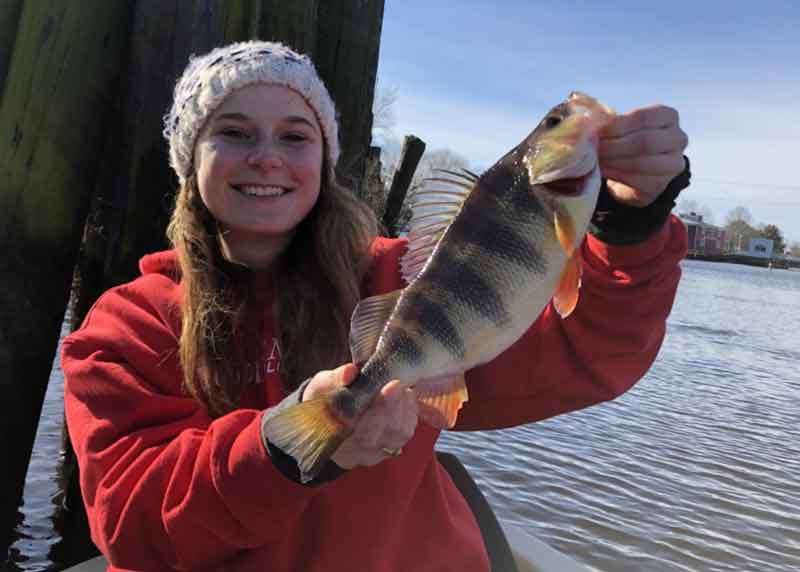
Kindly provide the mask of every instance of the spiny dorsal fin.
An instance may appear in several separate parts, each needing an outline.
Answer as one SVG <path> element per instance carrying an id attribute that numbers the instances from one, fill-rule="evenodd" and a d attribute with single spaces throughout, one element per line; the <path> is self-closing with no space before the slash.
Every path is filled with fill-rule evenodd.
<path id="1" fill-rule="evenodd" d="M 460 410 L 464 402 L 468 401 L 468 393 L 463 373 L 455 375 L 425 380 L 416 385 L 414 389 L 419 406 L 419 416 L 433 427 L 439 429 L 452 428 L 455 424 Z"/>
<path id="2" fill-rule="evenodd" d="M 459 212 L 463 203 L 477 182 L 478 176 L 468 171 L 459 172 L 444 170 L 435 170 L 435 176 L 424 180 L 422 188 L 413 194 L 411 204 L 412 214 L 408 239 L 408 250 L 400 260 L 402 276 L 406 283 L 410 283 L 421 271 L 444 232 Z"/>
<path id="3" fill-rule="evenodd" d="M 400 289 L 381 295 L 375 296 L 361 300 L 355 309 L 352 315 L 349 341 L 353 363 L 360 365 L 367 361 L 373 352 L 384 327 L 390 316 L 402 291 Z"/>
<path id="4" fill-rule="evenodd" d="M 558 314 L 563 318 L 568 317 L 577 305 L 582 273 L 582 259 L 580 249 L 575 249 L 569 258 L 563 271 L 557 288 L 553 298 L 553 305 Z"/>

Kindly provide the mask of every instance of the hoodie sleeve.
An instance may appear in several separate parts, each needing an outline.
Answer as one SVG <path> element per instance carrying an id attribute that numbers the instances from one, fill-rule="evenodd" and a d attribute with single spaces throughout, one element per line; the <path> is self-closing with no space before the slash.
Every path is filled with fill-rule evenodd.
<path id="1" fill-rule="evenodd" d="M 467 372 L 466 379 L 470 397 L 459 415 L 456 430 L 471 430 L 508 427 L 539 420 L 615 398 L 633 386 L 647 371 L 657 355 L 665 334 L 666 320 L 672 307 L 681 273 L 679 262 L 685 255 L 687 246 L 686 231 L 679 219 L 671 215 L 658 233 L 643 242 L 631 245 L 610 245 L 589 234 L 582 247 L 583 275 L 578 306 L 568 318 L 562 319 L 549 304 L 543 313 L 523 337 L 494 360 Z"/>
<path id="2" fill-rule="evenodd" d="M 241 409 L 212 421 L 199 403 L 182 392 L 174 318 L 170 319 L 168 305 L 160 301 L 172 284 L 163 277 L 146 277 L 108 292 L 96 303 L 81 328 L 63 342 L 62 365 L 65 376 L 65 408 L 69 432 L 81 470 L 81 487 L 94 541 L 115 567 L 140 570 L 205 569 L 247 547 L 269 547 L 270 539 L 284 537 L 316 491 L 290 482 L 273 467 L 260 439 L 261 410 Z"/>

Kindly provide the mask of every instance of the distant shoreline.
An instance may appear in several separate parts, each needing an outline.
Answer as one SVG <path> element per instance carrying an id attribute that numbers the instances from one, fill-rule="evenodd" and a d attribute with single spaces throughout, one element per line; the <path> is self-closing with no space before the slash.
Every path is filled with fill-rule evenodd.
<path id="1" fill-rule="evenodd" d="M 800 262 L 789 261 L 783 259 L 755 257 L 742 254 L 709 254 L 690 251 L 687 255 L 687 259 L 715 262 L 732 263 L 767 268 L 772 264 L 772 268 L 781 269 L 800 269 Z"/>

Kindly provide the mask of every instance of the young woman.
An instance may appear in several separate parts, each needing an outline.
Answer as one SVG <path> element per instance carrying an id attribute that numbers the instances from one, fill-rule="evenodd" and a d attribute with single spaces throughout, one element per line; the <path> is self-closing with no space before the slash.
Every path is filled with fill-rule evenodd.
<path id="1" fill-rule="evenodd" d="M 377 238 L 374 215 L 333 180 L 339 150 L 335 106 L 309 60 L 276 43 L 252 42 L 229 45 L 192 60 L 178 83 L 165 131 L 180 186 L 169 230 L 174 249 L 142 258 L 140 278 L 103 294 L 79 329 L 65 340 L 62 359 L 68 427 L 81 466 L 81 485 L 95 543 L 110 561 L 110 570 L 371 570 L 490 570 L 487 555 L 474 515 L 433 453 L 438 431 L 418 419 L 413 393 L 394 382 L 385 387 L 320 474 L 302 485 L 294 462 L 262 436 L 262 418 L 268 408 L 295 403 L 354 380 L 347 342 L 350 315 L 359 299 L 402 287 L 398 264 L 406 242 Z M 683 156 L 686 140 L 674 110 L 659 105 L 622 115 L 604 132 L 600 147 L 601 167 L 610 179 L 594 216 L 595 230 L 583 244 L 584 270 L 581 302 L 567 321 L 547 310 L 519 341 L 493 361 L 466 373 L 471 398 L 459 415 L 456 430 L 500 428 L 534 421 L 614 398 L 632 386 L 648 369 L 660 346 L 680 274 L 678 263 L 685 253 L 685 230 L 669 213 L 678 191 L 689 183 Z"/>

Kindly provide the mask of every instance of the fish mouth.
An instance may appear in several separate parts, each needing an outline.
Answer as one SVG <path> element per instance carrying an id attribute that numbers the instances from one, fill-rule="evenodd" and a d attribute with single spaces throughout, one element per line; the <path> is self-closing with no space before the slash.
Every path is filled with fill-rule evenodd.
<path id="1" fill-rule="evenodd" d="M 566 178 L 554 180 L 544 184 L 538 185 L 547 191 L 554 194 L 572 197 L 581 195 L 584 191 L 588 180 L 591 176 L 591 172 L 583 176 Z"/>
<path id="2" fill-rule="evenodd" d="M 586 153 L 576 161 L 572 162 L 569 166 L 540 175 L 533 183 L 555 194 L 566 196 L 578 196 L 583 192 L 589 179 L 593 174 L 597 168 L 597 158 L 595 153 Z"/>

